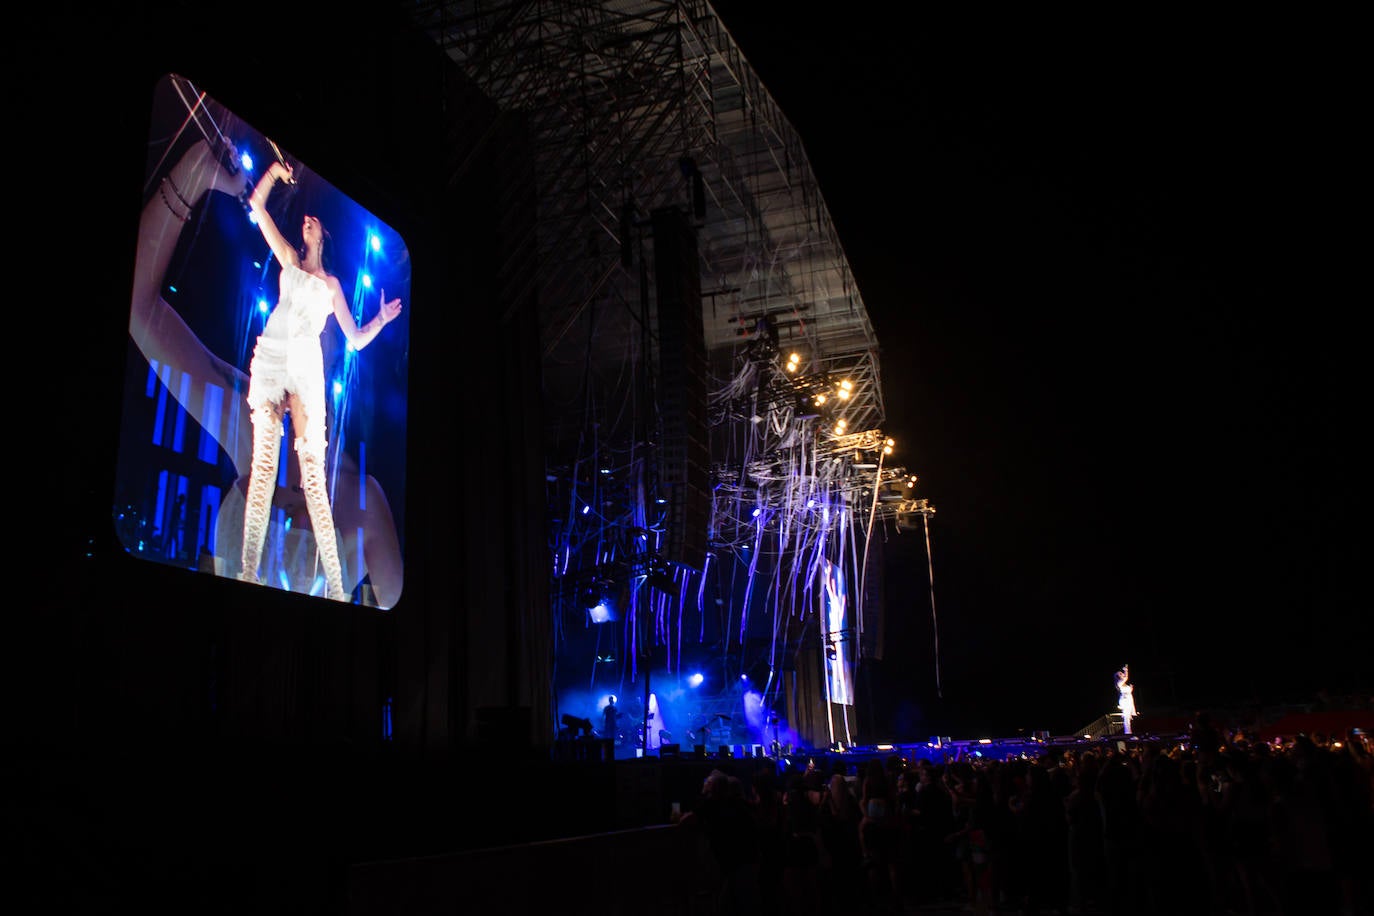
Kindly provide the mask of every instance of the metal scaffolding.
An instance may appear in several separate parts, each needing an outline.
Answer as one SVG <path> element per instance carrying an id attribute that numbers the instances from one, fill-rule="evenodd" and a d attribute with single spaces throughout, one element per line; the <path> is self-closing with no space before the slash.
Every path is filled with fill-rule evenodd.
<path id="1" fill-rule="evenodd" d="M 638 283 L 623 267 L 622 252 L 635 246 L 634 225 L 658 207 L 684 203 L 696 212 L 706 341 L 715 367 L 742 347 L 760 316 L 770 315 L 782 348 L 800 351 L 816 368 L 853 379 L 855 388 L 845 414 L 850 429 L 876 428 L 884 418 L 876 336 L 800 139 L 708 3 L 697 0 L 421 0 L 403 5 L 409 15 L 499 107 L 524 114 L 536 154 L 538 272 L 530 278 L 541 306 L 545 356 L 553 366 L 583 363 L 585 339 L 572 331 L 595 308 L 599 322 L 621 322 L 629 329 L 638 313 Z"/>
<path id="2" fill-rule="evenodd" d="M 926 520 L 935 510 L 912 493 L 916 477 L 883 461 L 893 450 L 878 428 L 884 419 L 878 340 L 800 138 L 705 0 L 414 0 L 402 4 L 407 19 L 442 48 L 479 92 L 522 121 L 533 161 L 533 269 L 520 277 L 518 296 L 536 301 L 540 324 L 555 603 L 575 608 L 620 580 L 633 579 L 631 622 L 615 655 L 637 661 L 645 641 L 667 647 L 668 669 L 682 657 L 682 608 L 695 600 L 701 621 L 719 607 L 726 639 L 744 646 L 750 609 L 766 591 L 771 633 L 764 639 L 771 686 L 783 655 L 797 653 L 807 626 L 814 635 L 822 570 L 848 565 L 855 601 L 846 644 L 859 644 L 869 541 L 876 526 Z M 689 215 L 700 265 L 701 329 L 704 335 L 710 470 L 708 563 L 716 565 L 715 596 L 734 586 L 721 567 L 743 569 L 744 594 L 706 600 L 708 569 L 665 569 L 663 545 L 687 515 L 673 512 L 673 482 L 650 466 L 682 445 L 658 438 L 643 419 L 682 399 L 658 374 L 663 337 L 653 275 L 654 216 L 669 208 Z M 770 574 L 787 585 L 768 587 Z"/>

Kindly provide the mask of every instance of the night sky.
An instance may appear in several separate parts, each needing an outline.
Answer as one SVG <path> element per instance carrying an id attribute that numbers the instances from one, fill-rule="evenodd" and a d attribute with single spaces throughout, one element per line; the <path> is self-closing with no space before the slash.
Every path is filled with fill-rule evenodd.
<path id="1" fill-rule="evenodd" d="M 713 6 L 802 139 L 880 340 L 887 431 L 938 513 L 931 521 L 934 614 L 920 533 L 888 537 L 887 652 L 863 671 L 876 695 L 870 727 L 898 738 L 1076 730 L 1114 707 L 1113 670 L 1129 662 L 1141 714 L 1235 703 L 1309 701 L 1318 691 L 1368 693 L 1370 628 L 1356 528 L 1364 402 L 1359 316 L 1368 297 L 1333 282 L 1356 251 L 1351 222 L 1364 216 L 1354 177 L 1355 84 L 1338 23 L 1244 19 L 998 18 L 988 13 L 956 22 L 887 8 L 863 22 L 799 15 L 797 4 L 730 0 Z"/>

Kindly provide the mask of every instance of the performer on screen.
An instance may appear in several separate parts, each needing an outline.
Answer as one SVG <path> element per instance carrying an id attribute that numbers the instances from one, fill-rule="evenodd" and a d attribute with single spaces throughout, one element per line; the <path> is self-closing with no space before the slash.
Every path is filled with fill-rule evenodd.
<path id="1" fill-rule="evenodd" d="M 1124 731 L 1127 735 L 1132 734 L 1132 719 L 1137 715 L 1133 695 L 1133 686 L 1129 681 L 1129 665 L 1125 665 L 1115 673 L 1116 688 L 1119 696 L 1118 703 L 1122 716 Z"/>
<path id="2" fill-rule="evenodd" d="M 253 384 L 241 370 L 213 354 L 160 292 L 185 228 L 209 191 L 241 199 L 247 190 L 244 178 L 227 170 L 216 146 L 202 139 L 195 142 L 161 179 L 142 210 L 130 321 L 131 338 L 150 363 L 172 365 L 201 382 L 244 397 Z M 362 579 L 370 580 L 378 607 L 391 608 L 399 597 L 403 575 L 398 530 L 383 489 L 371 475 L 361 475 L 351 457 L 341 452 L 337 474 L 341 492 L 363 492 L 366 500 L 344 500 L 341 507 L 322 506 L 325 513 L 336 515 L 348 555 L 362 562 L 346 564 L 347 589 L 332 570 L 327 588 L 344 601 Z M 181 405 L 216 441 L 240 478 L 228 488 L 217 522 L 216 545 L 236 542 L 236 528 L 246 515 L 237 505 L 250 487 L 252 457 L 269 436 L 246 433 L 247 424 L 233 422 L 234 411 L 208 412 L 205 398 L 195 397 Z M 304 492 L 305 467 L 299 450 L 287 456 L 286 486 L 276 491 L 274 503 L 288 514 L 310 515 L 310 525 L 292 526 L 287 537 L 315 539 L 309 529 L 316 524 L 309 507 L 297 505 L 296 482 Z M 393 302 L 382 318 L 373 318 L 371 336 L 375 337 L 378 321 L 391 321 L 399 310 L 399 302 Z M 216 547 L 216 571 L 231 576 L 229 559 Z M 306 405 L 293 421 L 303 435 L 310 410 Z M 294 582 L 313 577 L 313 571 L 291 569 Z M 321 232 L 314 244 L 314 265 L 318 265 Z M 265 433 L 271 434 L 271 408 Z M 280 402 L 283 413 L 291 403 Z"/>
<path id="3" fill-rule="evenodd" d="M 326 579 L 326 596 L 346 602 L 333 518 L 326 482 L 325 376 L 320 336 L 331 313 L 355 351 L 364 349 L 401 310 L 400 299 L 387 300 L 382 289 L 378 312 L 361 327 L 356 324 L 336 276 L 329 269 L 326 256 L 330 235 L 317 216 L 305 215 L 301 226 L 302 244 L 298 249 L 287 242 L 266 206 L 277 180 L 293 181 L 293 169 L 279 161 L 272 161 L 247 201 L 257 224 L 281 268 L 279 299 L 258 339 L 250 366 L 248 399 L 254 431 L 252 458 L 244 512 L 241 579 L 259 582 L 259 566 L 276 484 L 285 418 L 289 416 L 305 499 Z"/>

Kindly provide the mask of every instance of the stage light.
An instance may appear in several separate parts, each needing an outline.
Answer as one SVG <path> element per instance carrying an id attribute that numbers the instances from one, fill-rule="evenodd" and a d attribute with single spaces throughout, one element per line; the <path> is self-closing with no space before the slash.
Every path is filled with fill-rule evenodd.
<path id="1" fill-rule="evenodd" d="M 704 680 L 704 676 L 700 672 L 689 675 L 688 683 L 691 688 L 695 688 L 701 685 Z"/>
<path id="2" fill-rule="evenodd" d="M 604 475 L 609 475 L 612 471 L 608 468 L 601 468 L 600 473 Z"/>
<path id="3" fill-rule="evenodd" d="M 379 252 L 381 247 L 381 241 L 379 236 L 372 232 L 369 237 L 370 248 L 375 252 Z"/>
<path id="4" fill-rule="evenodd" d="M 336 398 L 342 393 L 343 389 L 342 383 L 337 380 L 333 384 L 333 393 Z"/>
<path id="5" fill-rule="evenodd" d="M 740 678 L 741 681 L 747 682 L 750 679 L 746 673 L 741 673 Z"/>
<path id="6" fill-rule="evenodd" d="M 613 612 L 608 604 L 603 600 L 588 609 L 589 616 L 592 623 L 597 624 L 605 623 L 614 620 Z"/>
<path id="7" fill-rule="evenodd" d="M 253 169 L 253 161 L 250 155 L 246 152 L 241 154 L 240 159 L 241 164 L 244 170 L 251 172 Z"/>
<path id="8" fill-rule="evenodd" d="M 582 512 L 583 515 L 587 515 L 590 511 L 590 505 L 584 505 Z"/>
<path id="9" fill-rule="evenodd" d="M 807 508 L 814 508 L 816 503 L 814 499 L 808 499 L 807 504 Z"/>
<path id="10" fill-rule="evenodd" d="M 761 513 L 761 508 L 755 507 L 752 512 L 752 517 L 757 518 Z"/>
<path id="11" fill-rule="evenodd" d="M 372 289 L 372 279 L 370 274 L 364 273 L 361 278 L 361 281 L 364 288 L 368 289 Z"/>
<path id="12" fill-rule="evenodd" d="M 826 403 L 827 397 L 824 393 L 819 393 L 814 397 L 814 402 L 816 406 L 821 406 Z"/>
<path id="13" fill-rule="evenodd" d="M 266 314 L 270 311 L 270 306 L 267 300 L 265 299 L 259 299 L 258 304 L 259 313 Z"/>

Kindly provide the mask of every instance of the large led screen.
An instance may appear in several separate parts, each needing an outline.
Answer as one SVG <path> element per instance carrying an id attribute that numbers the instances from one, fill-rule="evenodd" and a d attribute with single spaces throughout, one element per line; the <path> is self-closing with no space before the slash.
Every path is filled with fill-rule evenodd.
<path id="1" fill-rule="evenodd" d="M 386 609 L 394 606 L 402 591 L 410 265 L 407 249 L 397 232 L 184 76 L 167 75 L 154 88 L 129 323 L 129 347 L 114 502 L 116 536 L 130 554 L 150 561 L 306 595 Z"/>

